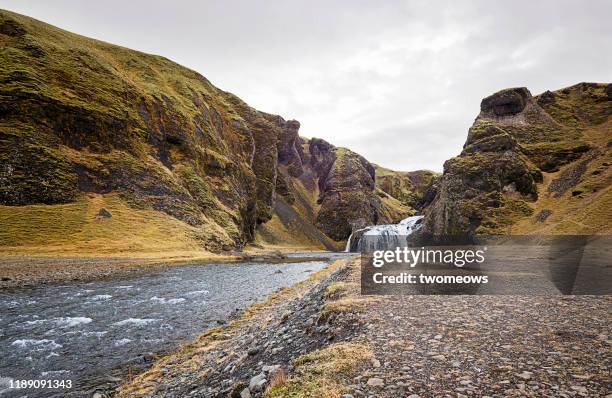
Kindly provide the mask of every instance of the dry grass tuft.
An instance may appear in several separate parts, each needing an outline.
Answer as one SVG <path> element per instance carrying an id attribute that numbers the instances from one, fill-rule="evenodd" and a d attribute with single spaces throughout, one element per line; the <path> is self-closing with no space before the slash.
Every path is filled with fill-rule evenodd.
<path id="1" fill-rule="evenodd" d="M 287 374 L 285 370 L 281 368 L 280 368 L 273 371 L 270 376 L 270 388 L 279 387 L 283 386 L 287 383 L 288 378 Z"/>
<path id="2" fill-rule="evenodd" d="M 368 363 L 373 357 L 371 349 L 366 345 L 350 343 L 337 343 L 297 358 L 294 363 L 295 367 L 295 375 L 281 385 L 271 386 L 265 393 L 266 398 L 298 398 L 315 397 L 338 398 L 347 390 L 344 386 L 363 365 Z"/>

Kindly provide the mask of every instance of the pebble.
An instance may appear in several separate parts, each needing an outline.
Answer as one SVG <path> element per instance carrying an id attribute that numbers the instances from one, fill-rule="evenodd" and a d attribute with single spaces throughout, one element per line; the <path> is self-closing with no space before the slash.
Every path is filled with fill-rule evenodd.
<path id="1" fill-rule="evenodd" d="M 249 390 L 253 391 L 257 391 L 262 388 L 266 381 L 266 377 L 264 373 L 260 373 L 250 379 L 249 386 Z"/>
<path id="2" fill-rule="evenodd" d="M 375 387 L 380 387 L 384 385 L 384 380 L 380 378 L 372 377 L 374 378 L 369 378 L 367 382 L 367 385 Z"/>
<path id="3" fill-rule="evenodd" d="M 259 348 L 255 347 L 250 349 L 249 349 L 247 353 L 249 354 L 247 355 L 253 356 L 259 353 Z"/>

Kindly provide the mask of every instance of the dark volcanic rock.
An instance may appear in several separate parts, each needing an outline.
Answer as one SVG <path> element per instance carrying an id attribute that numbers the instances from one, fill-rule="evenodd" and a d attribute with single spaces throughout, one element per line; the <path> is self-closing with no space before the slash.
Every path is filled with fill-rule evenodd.
<path id="1" fill-rule="evenodd" d="M 280 116 L 264 114 L 265 117 L 280 128 L 280 133 L 278 139 L 278 162 L 283 165 L 286 165 L 289 173 L 293 177 L 299 177 L 304 171 L 302 161 L 303 154 L 302 153 L 301 141 L 299 134 L 300 123 L 296 120 L 290 120 L 286 121 Z"/>
<path id="2" fill-rule="evenodd" d="M 112 215 L 107 209 L 103 208 L 101 208 L 98 213 L 99 218 L 100 217 L 107 218 L 111 218 L 112 216 Z"/>
<path id="3" fill-rule="evenodd" d="M 538 104 L 541 105 L 549 104 L 555 101 L 555 97 L 554 93 L 548 90 L 547 90 L 539 96 L 538 100 Z"/>
<path id="4" fill-rule="evenodd" d="M 483 115 L 492 116 L 503 116 L 514 115 L 523 111 L 527 103 L 527 100 L 531 98 L 531 94 L 527 88 L 522 87 L 520 88 L 513 88 L 503 90 L 483 99 L 480 106 Z"/>
<path id="5" fill-rule="evenodd" d="M 543 222 L 552 214 L 552 210 L 548 209 L 543 209 L 537 214 L 536 219 L 537 222 Z"/>
<path id="6" fill-rule="evenodd" d="M 316 218 L 316 223 L 319 228 L 333 239 L 338 240 L 346 239 L 352 233 L 352 224 L 359 223 L 374 224 L 378 221 L 381 202 L 375 192 L 375 171 L 374 166 L 361 156 L 345 148 L 336 148 L 323 140 L 314 138 L 309 141 L 309 149 L 312 166 L 319 178 L 319 202 L 321 206 Z"/>

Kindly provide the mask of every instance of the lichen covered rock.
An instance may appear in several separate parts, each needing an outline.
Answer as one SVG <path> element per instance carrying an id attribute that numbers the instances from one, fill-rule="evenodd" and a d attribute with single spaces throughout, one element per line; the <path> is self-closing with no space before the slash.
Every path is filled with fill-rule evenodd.
<path id="1" fill-rule="evenodd" d="M 475 234 L 504 232 L 517 221 L 533 214 L 533 204 L 538 198 L 538 185 L 543 182 L 543 173 L 571 167 L 558 179 L 571 182 L 567 184 L 555 183 L 550 185 L 549 190 L 557 195 L 563 194 L 571 185 L 575 185 L 585 169 L 585 164 L 603 154 L 602 149 L 593 148 L 585 134 L 588 129 L 602 125 L 610 116 L 612 108 L 606 93 L 607 84 L 582 83 L 571 87 L 553 92 L 548 91 L 534 98 L 525 87 L 503 90 L 484 99 L 481 104 L 481 111 L 469 131 L 463 150 L 460 155 L 445 162 L 443 175 L 437 183 L 437 191 L 431 204 L 427 207 L 421 235 L 438 239 L 452 239 L 458 236 L 471 236 Z"/>
<path id="2" fill-rule="evenodd" d="M 345 148 L 335 148 L 324 140 L 312 139 L 309 143 L 309 149 L 312 166 L 318 177 L 320 208 L 316 218 L 316 223 L 319 228 L 333 239 L 340 240 L 348 238 L 352 231 L 352 225 L 357 222 L 366 223 L 370 225 L 378 222 L 381 203 L 379 198 L 375 193 L 375 171 L 374 166 L 361 156 Z"/>

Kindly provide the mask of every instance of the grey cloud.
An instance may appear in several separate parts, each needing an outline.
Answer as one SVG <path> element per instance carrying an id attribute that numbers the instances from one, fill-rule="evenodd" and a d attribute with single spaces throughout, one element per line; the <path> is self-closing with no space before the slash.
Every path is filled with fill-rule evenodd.
<path id="1" fill-rule="evenodd" d="M 440 171 L 444 160 L 459 153 L 469 127 L 478 112 L 481 98 L 508 86 L 527 86 L 534 94 L 584 81 L 612 81 L 612 54 L 610 50 L 612 3 L 608 1 L 524 0 L 509 2 L 475 1 L 254 1 L 126 1 L 84 2 L 75 0 L 37 1 L 0 1 L 0 7 L 23 13 L 78 33 L 144 51 L 163 55 L 200 72 L 221 88 L 235 93 L 256 108 L 300 120 L 303 135 L 321 137 L 337 145 L 350 147 L 375 163 L 402 170 L 426 168 Z"/>

